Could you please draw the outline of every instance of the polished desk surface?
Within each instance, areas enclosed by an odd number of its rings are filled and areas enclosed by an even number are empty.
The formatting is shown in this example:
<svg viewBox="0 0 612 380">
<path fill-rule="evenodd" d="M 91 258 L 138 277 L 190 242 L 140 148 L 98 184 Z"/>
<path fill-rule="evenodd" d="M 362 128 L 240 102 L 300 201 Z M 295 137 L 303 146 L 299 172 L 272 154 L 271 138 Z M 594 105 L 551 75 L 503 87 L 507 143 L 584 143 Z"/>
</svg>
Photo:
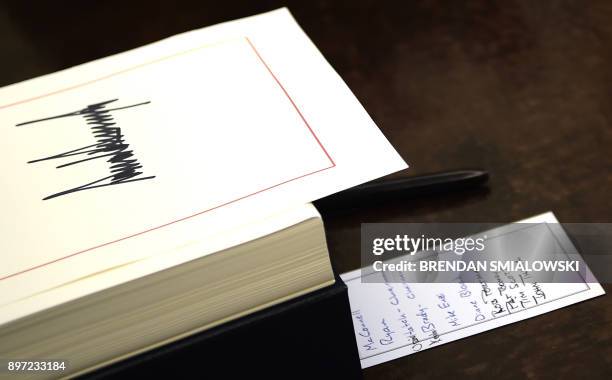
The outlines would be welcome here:
<svg viewBox="0 0 612 380">
<path fill-rule="evenodd" d="M 274 1 L 196 1 L 12 2 L 0 4 L 0 86 L 13 83 L 142 45 L 184 31 L 269 10 L 285 5 L 351 88 L 384 133 L 411 166 L 406 175 L 466 167 L 482 167 L 492 172 L 488 190 L 359 208 L 326 217 L 330 250 L 340 273 L 359 267 L 359 230 L 361 222 L 509 222 L 552 210 L 562 222 L 612 222 L 612 4 L 605 1 L 580 2 L 576 1 L 414 1 L 404 2 Z M 533 378 L 612 378 L 612 302 L 610 296 L 602 297 L 367 369 L 365 379 L 419 379 L 463 376 L 502 379 Z"/>
</svg>

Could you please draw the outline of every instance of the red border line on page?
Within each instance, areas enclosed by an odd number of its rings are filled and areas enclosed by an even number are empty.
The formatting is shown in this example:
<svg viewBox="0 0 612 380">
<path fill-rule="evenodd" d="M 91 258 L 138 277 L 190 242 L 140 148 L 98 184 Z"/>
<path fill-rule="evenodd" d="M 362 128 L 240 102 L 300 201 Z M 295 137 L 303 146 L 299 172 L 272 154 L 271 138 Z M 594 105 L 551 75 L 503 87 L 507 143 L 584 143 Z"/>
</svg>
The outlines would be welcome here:
<svg viewBox="0 0 612 380">
<path fill-rule="evenodd" d="M 285 95 L 313 137 L 317 144 L 329 160 L 330 166 L 320 169 L 286 180 L 282 182 L 216 206 L 158 226 L 108 242 L 97 245 L 59 258 L 0 278 L 0 281 L 4 280 L 24 274 L 87 252 L 145 234 L 179 222 L 187 220 L 237 202 L 294 181 L 334 168 L 336 164 L 299 109 L 297 105 L 248 37 L 244 38 L 260 61 Z M 92 80 L 45 94 L 8 104 L 0 106 L 0 110 L 13 106 L 37 100 L 60 93 L 72 90 L 106 79 L 152 64 L 187 53 L 200 49 L 198 48 L 164 57 L 109 74 Z"/>
</svg>

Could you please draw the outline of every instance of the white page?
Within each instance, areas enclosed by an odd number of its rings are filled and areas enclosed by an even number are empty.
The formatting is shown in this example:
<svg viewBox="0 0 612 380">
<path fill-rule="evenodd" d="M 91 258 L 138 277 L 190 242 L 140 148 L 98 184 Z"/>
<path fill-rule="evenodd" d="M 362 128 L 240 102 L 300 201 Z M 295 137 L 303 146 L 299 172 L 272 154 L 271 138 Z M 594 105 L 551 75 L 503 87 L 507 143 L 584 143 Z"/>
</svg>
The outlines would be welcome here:
<svg viewBox="0 0 612 380">
<path fill-rule="evenodd" d="M 487 296 L 481 296 L 481 283 L 361 283 L 360 269 L 340 275 L 348 287 L 353 322 L 362 368 L 366 368 L 485 331 L 555 310 L 605 293 L 600 283 L 540 283 L 538 291 L 522 284 L 511 290 L 509 285 L 503 295 L 517 296 L 521 293 L 526 297 L 519 307 L 496 314 L 493 299 L 499 298 L 494 294 Z M 523 223 L 558 223 L 552 212 L 521 221 Z M 577 252 L 561 228 L 550 232 L 563 235 L 558 240 L 566 252 Z M 594 278 L 589 270 L 586 278 Z M 493 289 L 498 285 L 490 283 L 489 287 Z M 536 298 L 532 298 L 533 292 L 537 292 Z M 541 290 L 546 298 L 541 297 Z"/>
<path fill-rule="evenodd" d="M 206 238 L 294 204 L 302 204 L 407 167 L 349 90 L 284 8 L 280 10 L 187 33 L 141 48 L 0 89 L 2 194 L 0 206 L 5 215 L 0 224 L 3 238 L 0 242 L 0 306 L 98 272 L 154 255 L 179 250 L 185 243 L 195 244 L 201 254 L 211 253 Z M 96 103 L 119 99 L 106 105 L 106 110 L 141 104 L 105 113 L 120 131 L 142 174 L 127 179 L 137 181 L 72 192 L 43 200 L 47 197 L 111 176 L 111 166 L 105 159 L 94 159 L 61 168 L 56 166 L 93 157 L 86 155 L 51 157 L 102 142 L 84 116 L 101 116 L 95 112 L 72 114 Z M 23 123 L 66 114 L 73 115 L 16 126 Z M 110 184 L 108 179 L 97 184 Z"/>
</svg>

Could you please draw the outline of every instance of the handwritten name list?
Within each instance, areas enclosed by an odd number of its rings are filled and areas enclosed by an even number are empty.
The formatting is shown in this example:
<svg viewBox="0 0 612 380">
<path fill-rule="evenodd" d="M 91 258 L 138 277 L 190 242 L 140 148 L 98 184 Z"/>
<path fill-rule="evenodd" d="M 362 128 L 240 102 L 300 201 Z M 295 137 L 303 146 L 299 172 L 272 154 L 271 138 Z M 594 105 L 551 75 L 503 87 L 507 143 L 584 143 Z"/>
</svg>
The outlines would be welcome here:
<svg viewBox="0 0 612 380">
<path fill-rule="evenodd" d="M 603 290 L 598 283 L 539 283 L 533 280 L 532 275 L 525 271 L 518 273 L 496 272 L 491 280 L 465 283 L 458 274 L 453 283 L 380 283 L 362 282 L 360 269 L 341 275 L 348 287 L 355 335 L 363 368 L 378 364 L 498 327 L 525 319 L 603 294 Z M 555 217 L 551 214 L 544 214 L 545 219 Z"/>
</svg>

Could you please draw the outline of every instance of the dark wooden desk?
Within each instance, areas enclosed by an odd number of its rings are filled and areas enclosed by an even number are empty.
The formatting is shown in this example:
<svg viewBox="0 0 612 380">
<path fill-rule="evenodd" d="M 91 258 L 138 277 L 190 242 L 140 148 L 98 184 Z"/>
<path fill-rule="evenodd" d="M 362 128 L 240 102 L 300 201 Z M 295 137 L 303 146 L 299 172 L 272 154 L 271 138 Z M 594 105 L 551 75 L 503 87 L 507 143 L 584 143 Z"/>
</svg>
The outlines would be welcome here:
<svg viewBox="0 0 612 380">
<path fill-rule="evenodd" d="M 287 3 L 295 17 L 355 93 L 392 143 L 411 165 L 411 175 L 459 167 L 484 167 L 492 173 L 489 191 L 353 210 L 327 219 L 330 247 L 340 272 L 359 267 L 359 227 L 361 222 L 489 221 L 510 222 L 552 209 L 562 222 L 612 222 L 612 6 L 607 1 L 512 1 L 477 1 L 343 2 L 323 1 L 296 1 Z M 9 84 L 145 44 L 184 31 L 276 8 L 286 4 L 278 1 L 211 2 L 183 1 L 30 2 L 5 2 L 0 5 L 0 85 Z M 506 379 L 531 378 L 612 378 L 612 302 L 609 295 L 532 319 L 475 336 L 366 370 L 365 379 L 414 379 L 467 377 Z"/>
</svg>

